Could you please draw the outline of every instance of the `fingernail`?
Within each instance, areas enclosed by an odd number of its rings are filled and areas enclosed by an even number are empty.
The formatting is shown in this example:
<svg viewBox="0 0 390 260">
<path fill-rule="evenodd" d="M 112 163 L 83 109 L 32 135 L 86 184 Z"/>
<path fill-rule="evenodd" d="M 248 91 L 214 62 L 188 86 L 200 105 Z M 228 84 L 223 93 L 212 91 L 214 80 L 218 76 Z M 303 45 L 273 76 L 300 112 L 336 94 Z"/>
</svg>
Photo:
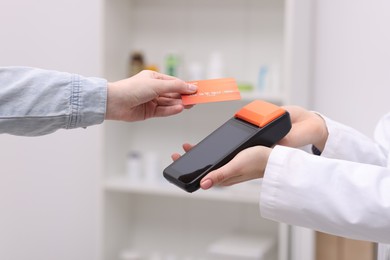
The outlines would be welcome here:
<svg viewBox="0 0 390 260">
<path fill-rule="evenodd" d="M 188 84 L 188 89 L 192 91 L 196 91 L 197 90 L 197 86 L 193 84 Z"/>
<path fill-rule="evenodd" d="M 212 187 L 212 181 L 209 179 L 207 179 L 203 181 L 202 180 L 201 185 L 202 189 L 208 189 Z"/>
</svg>

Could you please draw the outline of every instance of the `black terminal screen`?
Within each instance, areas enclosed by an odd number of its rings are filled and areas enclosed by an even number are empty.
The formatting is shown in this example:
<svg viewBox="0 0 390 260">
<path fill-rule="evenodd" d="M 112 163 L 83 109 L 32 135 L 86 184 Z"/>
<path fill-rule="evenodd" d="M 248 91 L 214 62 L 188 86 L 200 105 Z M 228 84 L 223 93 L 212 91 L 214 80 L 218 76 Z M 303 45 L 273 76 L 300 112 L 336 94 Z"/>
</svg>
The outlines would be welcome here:
<svg viewBox="0 0 390 260">
<path fill-rule="evenodd" d="M 170 175 L 184 183 L 189 183 L 195 179 L 203 172 L 217 163 L 250 137 L 258 130 L 257 128 L 248 124 L 232 118 L 220 127 L 176 161 L 171 166 L 173 171 L 168 172 Z"/>
</svg>

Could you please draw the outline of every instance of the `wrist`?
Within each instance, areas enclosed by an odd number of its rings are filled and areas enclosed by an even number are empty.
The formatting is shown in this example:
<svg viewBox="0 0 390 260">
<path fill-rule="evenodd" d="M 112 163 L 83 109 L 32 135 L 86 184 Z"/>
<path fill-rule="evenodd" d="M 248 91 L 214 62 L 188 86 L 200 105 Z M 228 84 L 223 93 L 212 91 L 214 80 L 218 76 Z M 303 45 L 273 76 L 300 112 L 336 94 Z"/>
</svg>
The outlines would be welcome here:
<svg viewBox="0 0 390 260">
<path fill-rule="evenodd" d="M 313 141 L 313 145 L 320 153 L 324 150 L 326 142 L 328 138 L 328 134 L 329 135 L 326 123 L 323 117 L 319 114 L 315 113 L 316 118 L 317 116 L 318 124 L 318 137 L 316 141 L 314 143 Z"/>
<path fill-rule="evenodd" d="M 106 110 L 105 119 L 108 120 L 116 120 L 115 111 L 115 104 L 117 101 L 116 102 L 114 87 L 115 89 L 114 83 L 108 82 L 107 85 L 107 97 Z"/>
<path fill-rule="evenodd" d="M 260 176 L 257 177 L 262 178 L 264 177 L 265 170 L 268 164 L 268 161 L 270 157 L 271 153 L 273 149 L 268 147 L 262 146 L 260 146 L 261 151 L 260 153 L 262 157 L 259 161 L 262 162 L 260 173 Z"/>
</svg>

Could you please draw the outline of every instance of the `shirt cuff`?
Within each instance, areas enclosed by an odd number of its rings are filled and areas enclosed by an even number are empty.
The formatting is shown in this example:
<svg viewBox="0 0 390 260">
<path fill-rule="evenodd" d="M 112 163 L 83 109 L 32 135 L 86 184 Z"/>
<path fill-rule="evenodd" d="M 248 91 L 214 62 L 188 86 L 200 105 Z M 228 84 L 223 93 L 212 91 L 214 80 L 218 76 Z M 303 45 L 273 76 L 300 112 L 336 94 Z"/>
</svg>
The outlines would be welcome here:
<svg viewBox="0 0 390 260">
<path fill-rule="evenodd" d="M 105 118 L 107 98 L 107 81 L 101 78 L 85 77 L 78 75 L 73 75 L 72 82 L 72 91 L 70 101 L 71 107 L 70 116 L 67 129 L 69 129 L 81 127 L 85 127 L 102 123 Z"/>
<path fill-rule="evenodd" d="M 280 180 L 284 163 L 285 157 L 279 155 L 278 150 L 283 147 L 277 145 L 273 149 L 270 156 L 265 170 L 263 179 L 262 184 L 260 196 L 260 210 L 261 216 L 270 219 L 275 219 L 275 210 L 277 203 L 278 194 L 280 194 Z"/>
</svg>

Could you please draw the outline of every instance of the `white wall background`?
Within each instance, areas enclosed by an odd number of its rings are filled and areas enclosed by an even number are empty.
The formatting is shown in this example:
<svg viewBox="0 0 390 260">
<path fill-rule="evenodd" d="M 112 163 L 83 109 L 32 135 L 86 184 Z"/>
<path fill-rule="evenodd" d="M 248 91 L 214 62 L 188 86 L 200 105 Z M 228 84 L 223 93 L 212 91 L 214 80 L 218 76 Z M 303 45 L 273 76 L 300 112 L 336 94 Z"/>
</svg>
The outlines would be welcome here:
<svg viewBox="0 0 390 260">
<path fill-rule="evenodd" d="M 380 116 L 390 110 L 390 35 L 389 31 L 390 23 L 390 1 L 384 0 L 316 0 L 315 42 L 314 85 L 313 108 L 332 118 L 358 129 L 367 135 L 372 136 L 374 127 Z"/>
<path fill-rule="evenodd" d="M 99 142 L 101 131 L 100 127 L 92 127 L 85 130 L 61 131 L 49 136 L 34 138 L 26 138 L 0 135 L 0 259 L 15 260 L 23 259 L 38 260 L 51 259 L 62 260 L 81 260 L 98 259 L 99 251 L 99 172 L 100 168 L 99 155 L 102 148 Z M 313 74 L 312 108 L 324 113 L 330 117 L 355 127 L 371 136 L 375 123 L 384 112 L 389 110 L 388 99 L 390 92 L 390 17 L 388 13 L 390 2 L 386 0 L 316 0 L 314 32 L 315 40 Z M 73 0 L 61 1 L 39 0 L 0 0 L 0 65 L 24 65 L 68 71 L 88 75 L 99 76 L 102 72 L 101 2 L 92 0 Z"/>
<path fill-rule="evenodd" d="M 26 138 L 0 134 L 0 259 L 9 260 L 87 260 L 98 259 L 99 249 L 99 193 L 100 167 L 98 157 L 101 151 L 100 142 L 100 127 L 91 127 L 85 130 L 61 131 L 51 135 L 35 138 Z M 100 28 L 101 18 L 100 2 L 93 0 L 71 0 L 61 1 L 39 0 L 0 0 L 0 66 L 13 65 L 24 65 L 77 73 L 87 75 L 99 76 L 101 69 L 101 51 L 102 45 Z"/>
</svg>

